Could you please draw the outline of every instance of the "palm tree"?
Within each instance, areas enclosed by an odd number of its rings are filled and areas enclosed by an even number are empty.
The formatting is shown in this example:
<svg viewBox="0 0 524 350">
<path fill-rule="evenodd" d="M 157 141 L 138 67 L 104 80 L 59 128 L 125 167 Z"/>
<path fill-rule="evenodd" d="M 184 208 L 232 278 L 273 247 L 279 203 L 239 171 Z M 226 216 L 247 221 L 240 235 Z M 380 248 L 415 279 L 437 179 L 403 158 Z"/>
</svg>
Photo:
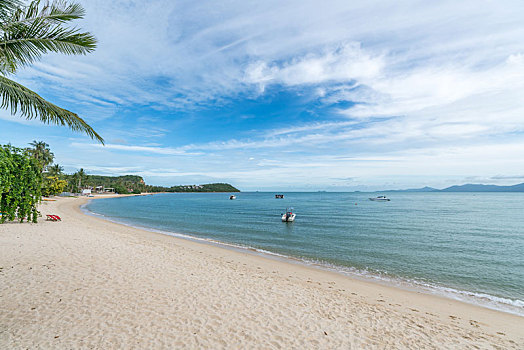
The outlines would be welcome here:
<svg viewBox="0 0 524 350">
<path fill-rule="evenodd" d="M 49 167 L 48 168 L 49 176 L 57 177 L 61 175 L 63 172 L 63 167 L 58 164 L 56 164 Z"/>
<path fill-rule="evenodd" d="M 10 109 L 11 114 L 17 114 L 28 119 L 38 119 L 47 124 L 67 125 L 72 130 L 86 133 L 90 137 L 104 143 L 103 138 L 99 135 L 81 118 L 77 114 L 57 106 L 47 101 L 36 93 L 8 78 L 7 75 L 15 74 L 18 69 L 29 65 L 39 59 L 44 53 L 53 52 L 71 55 L 76 54 L 85 54 L 93 51 L 96 47 L 96 39 L 89 33 L 83 33 L 75 28 L 69 28 L 63 25 L 67 21 L 84 18 L 85 11 L 81 5 L 58 0 L 42 5 L 39 0 L 33 0 L 26 6 L 19 0 L 0 0 L 0 94 L 2 99 L 0 107 L 6 109 Z"/>
<path fill-rule="evenodd" d="M 78 177 L 76 173 L 75 173 L 71 175 L 70 182 L 69 182 L 71 185 L 71 192 L 73 193 L 75 192 L 75 188 L 77 181 Z"/>
<path fill-rule="evenodd" d="M 81 189 L 82 187 L 82 181 L 87 178 L 88 175 L 87 174 L 82 167 L 81 169 L 74 174 L 75 176 L 76 174 L 76 179 L 78 179 L 78 188 Z"/>
<path fill-rule="evenodd" d="M 54 154 L 50 150 L 48 144 L 43 141 L 38 141 L 34 140 L 34 141 L 28 144 L 34 147 L 28 149 L 29 153 L 37 160 L 41 167 L 44 172 L 48 165 L 52 163 L 54 159 Z"/>
</svg>

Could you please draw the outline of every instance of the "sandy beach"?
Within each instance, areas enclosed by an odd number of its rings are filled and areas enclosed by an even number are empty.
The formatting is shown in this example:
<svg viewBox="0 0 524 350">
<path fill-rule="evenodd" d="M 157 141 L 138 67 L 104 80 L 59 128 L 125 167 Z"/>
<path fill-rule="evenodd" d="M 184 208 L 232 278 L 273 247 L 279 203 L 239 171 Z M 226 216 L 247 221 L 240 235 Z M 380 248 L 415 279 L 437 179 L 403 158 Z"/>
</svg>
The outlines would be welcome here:
<svg viewBox="0 0 524 350">
<path fill-rule="evenodd" d="M 43 217 L 38 224 L 7 223 L 0 225 L 0 349 L 104 349 L 195 348 L 356 349 L 449 348 L 524 349 L 524 318 L 518 316 L 444 298 L 355 279 L 336 273 L 249 253 L 150 232 L 110 222 L 82 213 L 78 206 L 86 202 L 85 198 L 60 198 L 55 201 L 43 202 L 40 208 Z M 59 214 L 62 222 L 45 221 L 45 214 Z"/>
</svg>

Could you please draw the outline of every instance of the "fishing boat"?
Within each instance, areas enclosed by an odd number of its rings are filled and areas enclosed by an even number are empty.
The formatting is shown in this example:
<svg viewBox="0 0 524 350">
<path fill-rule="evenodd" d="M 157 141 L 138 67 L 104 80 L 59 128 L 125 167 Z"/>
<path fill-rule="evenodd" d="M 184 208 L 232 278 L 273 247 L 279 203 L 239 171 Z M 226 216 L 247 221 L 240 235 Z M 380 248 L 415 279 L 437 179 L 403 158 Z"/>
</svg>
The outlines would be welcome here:
<svg viewBox="0 0 524 350">
<path fill-rule="evenodd" d="M 380 196 L 369 198 L 369 200 L 374 201 L 390 201 L 390 199 L 383 195 Z"/>
<path fill-rule="evenodd" d="M 293 222 L 295 219 L 296 215 L 297 214 L 293 213 L 293 208 L 287 208 L 285 213 L 283 214 L 282 215 L 282 221 L 285 222 Z"/>
<path fill-rule="evenodd" d="M 236 198 L 236 196 L 234 195 L 232 195 L 228 198 L 231 200 L 235 200 Z"/>
<path fill-rule="evenodd" d="M 278 199 L 283 199 L 284 197 L 284 195 L 282 194 L 275 194 L 275 198 Z"/>
</svg>

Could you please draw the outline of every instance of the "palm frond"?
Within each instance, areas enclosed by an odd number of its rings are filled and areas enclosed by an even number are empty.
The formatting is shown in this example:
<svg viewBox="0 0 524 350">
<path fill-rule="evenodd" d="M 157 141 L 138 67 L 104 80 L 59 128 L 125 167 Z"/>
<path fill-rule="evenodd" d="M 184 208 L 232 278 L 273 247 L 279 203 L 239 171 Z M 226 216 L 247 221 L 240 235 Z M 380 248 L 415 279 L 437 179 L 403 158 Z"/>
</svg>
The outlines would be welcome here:
<svg viewBox="0 0 524 350">
<path fill-rule="evenodd" d="M 32 63 L 46 53 L 55 52 L 72 55 L 89 53 L 96 48 L 96 38 L 89 33 L 81 33 L 77 28 L 68 28 L 61 26 L 64 22 L 84 17 L 85 12 L 81 5 L 62 1 L 56 1 L 51 4 L 47 4 L 40 8 L 40 0 L 32 1 L 29 6 L 15 10 L 11 18 L 0 23 L 0 70 L 5 73 L 14 73 L 17 68 Z"/>
<path fill-rule="evenodd" d="M 0 108 L 9 108 L 12 114 L 20 113 L 24 117 L 28 119 L 34 119 L 38 118 L 43 122 L 47 124 L 53 124 L 67 126 L 72 130 L 83 132 L 93 139 L 97 140 L 103 144 L 104 142 L 103 138 L 98 134 L 81 118 L 77 114 L 61 108 L 47 101 L 37 94 L 29 89 L 3 76 L 0 76 L 0 94 L 2 101 Z"/>
<path fill-rule="evenodd" d="M 23 2 L 20 0 L 0 0 L 0 21 L 2 21 L 10 17 L 12 13 L 22 6 Z"/>
<path fill-rule="evenodd" d="M 76 19 L 82 19 L 85 15 L 85 10 L 80 4 L 67 2 L 62 0 L 55 1 L 52 3 L 45 3 L 40 9 L 40 0 L 33 0 L 28 6 L 24 7 L 19 6 L 17 10 L 13 12 L 14 14 L 7 25 L 3 28 L 7 28 L 21 24 L 30 23 L 35 20 L 43 20 L 61 23 Z"/>
</svg>

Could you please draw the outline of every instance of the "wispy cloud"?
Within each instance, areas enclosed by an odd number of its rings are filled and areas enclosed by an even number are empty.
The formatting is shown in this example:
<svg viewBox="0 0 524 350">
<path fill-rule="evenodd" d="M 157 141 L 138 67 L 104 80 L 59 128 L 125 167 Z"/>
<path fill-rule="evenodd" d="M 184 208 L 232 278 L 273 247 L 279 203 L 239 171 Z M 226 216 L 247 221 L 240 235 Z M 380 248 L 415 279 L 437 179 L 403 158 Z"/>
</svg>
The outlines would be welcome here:
<svg viewBox="0 0 524 350">
<path fill-rule="evenodd" d="M 71 166 L 87 164 L 95 171 L 110 173 L 135 172 L 154 179 L 230 179 L 248 186 L 249 182 L 290 184 L 289 178 L 320 186 L 354 179 L 354 186 L 383 181 L 381 173 L 398 178 L 413 176 L 454 179 L 475 176 L 501 181 L 513 181 L 509 174 L 523 174 L 524 145 L 520 141 L 524 132 L 524 53 L 522 47 L 524 8 L 518 1 L 487 2 L 463 1 L 422 2 L 411 0 L 388 3 L 372 1 L 267 1 L 256 3 L 228 0 L 219 7 L 209 1 L 113 1 L 93 0 L 85 3 L 87 18 L 79 25 L 95 33 L 101 43 L 95 53 L 84 57 L 49 55 L 41 62 L 21 72 L 16 79 L 57 103 L 78 112 L 106 136 L 107 147 L 88 144 L 78 138 L 60 141 L 58 129 L 38 129 L 35 124 L 0 114 L 4 124 L 14 121 L 23 126 L 24 134 L 13 132 L 14 126 L 0 130 L 2 139 L 47 137 L 57 144 L 56 154 Z"/>
<path fill-rule="evenodd" d="M 194 152 L 187 152 L 182 148 L 157 147 L 149 146 L 128 145 L 122 144 L 107 144 L 103 145 L 90 143 L 80 143 L 74 142 L 71 144 L 73 147 L 102 149 L 115 150 L 136 152 L 157 154 L 162 155 L 176 155 L 195 156 L 200 155 L 200 153 Z"/>
</svg>

